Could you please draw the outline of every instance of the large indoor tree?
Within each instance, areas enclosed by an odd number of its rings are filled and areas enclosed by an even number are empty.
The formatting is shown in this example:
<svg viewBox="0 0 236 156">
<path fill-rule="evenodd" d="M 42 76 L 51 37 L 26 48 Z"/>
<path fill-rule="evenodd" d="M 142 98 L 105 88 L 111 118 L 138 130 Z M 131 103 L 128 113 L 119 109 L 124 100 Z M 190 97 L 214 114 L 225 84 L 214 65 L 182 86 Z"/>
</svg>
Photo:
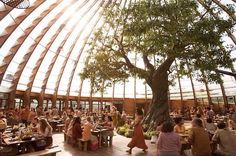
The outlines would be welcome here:
<svg viewBox="0 0 236 156">
<path fill-rule="evenodd" d="M 152 99 L 147 113 L 144 122 L 154 122 L 158 124 L 170 119 L 169 115 L 168 96 L 168 88 L 170 84 L 170 76 L 175 59 L 179 65 L 181 73 L 186 73 L 187 65 L 191 67 L 191 71 L 203 71 L 209 81 L 217 81 L 219 77 L 214 70 L 218 68 L 230 68 L 233 61 L 230 56 L 232 46 L 227 46 L 224 42 L 222 38 L 226 35 L 225 31 L 228 30 L 232 31 L 233 23 L 231 19 L 222 17 L 219 9 L 213 10 L 216 16 L 212 17 L 210 13 L 202 8 L 195 0 L 141 0 L 129 3 L 126 7 L 122 8 L 118 6 L 114 8 L 110 7 L 105 9 L 104 18 L 105 25 L 97 31 L 91 41 L 91 47 L 88 51 L 89 55 L 89 59 L 81 75 L 83 79 L 87 78 L 92 80 L 93 86 L 97 91 L 118 81 L 122 82 L 129 77 L 135 76 L 141 79 L 144 79 L 146 84 L 151 88 L 152 94 Z M 209 2 L 207 5 L 211 5 Z"/>
</svg>

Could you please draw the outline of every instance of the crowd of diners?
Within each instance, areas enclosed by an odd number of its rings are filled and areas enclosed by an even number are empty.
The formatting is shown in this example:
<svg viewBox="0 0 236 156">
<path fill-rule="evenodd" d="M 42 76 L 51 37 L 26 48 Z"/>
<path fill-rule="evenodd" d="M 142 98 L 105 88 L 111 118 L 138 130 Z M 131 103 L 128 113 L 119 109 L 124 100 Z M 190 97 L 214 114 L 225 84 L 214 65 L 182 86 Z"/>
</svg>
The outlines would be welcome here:
<svg viewBox="0 0 236 156">
<path fill-rule="evenodd" d="M 20 124 L 24 124 L 26 127 L 30 125 L 31 129 L 37 132 L 46 138 L 47 144 L 49 147 L 53 142 L 52 137 L 53 129 L 51 123 L 53 121 L 60 121 L 61 124 L 64 124 L 64 132 L 68 137 L 66 142 L 73 145 L 77 144 L 78 139 L 83 139 L 84 141 L 89 140 L 95 144 L 97 144 L 98 140 L 97 137 L 90 134 L 92 129 L 102 128 L 107 130 L 102 133 L 102 143 L 106 146 L 108 145 L 107 140 L 108 136 L 112 138 L 114 128 L 125 123 L 127 118 L 125 113 L 120 114 L 114 106 L 109 110 L 104 110 L 100 113 L 96 112 L 90 112 L 87 110 L 80 108 L 74 110 L 70 108 L 63 108 L 61 112 L 59 113 L 58 109 L 55 107 L 47 109 L 47 108 L 43 109 L 39 106 L 35 108 L 30 109 L 27 107 L 22 106 L 20 109 L 11 109 L 0 111 L 0 121 L 4 124 L 8 126 L 12 126 Z"/>
<path fill-rule="evenodd" d="M 178 156 L 183 154 L 197 156 L 209 156 L 213 155 L 220 156 L 236 156 L 236 107 L 233 107 L 225 113 L 221 115 L 215 112 L 212 106 L 206 107 L 202 107 L 194 107 L 190 109 L 191 111 L 189 118 L 191 118 L 190 126 L 186 127 L 187 123 L 183 120 L 184 116 L 177 112 L 176 111 L 171 113 L 173 120 L 163 122 L 161 125 L 157 126 L 157 131 L 161 132 L 157 140 L 157 150 L 159 156 Z M 191 154 L 188 152 L 191 151 Z"/>
<path fill-rule="evenodd" d="M 217 114 L 212 106 L 206 107 L 199 106 L 197 107 L 185 107 L 181 110 L 174 111 L 170 112 L 171 120 L 166 121 L 159 125 L 154 126 L 159 135 L 156 142 L 157 144 L 157 156 L 179 156 L 191 150 L 193 156 L 209 156 L 213 155 L 222 156 L 236 156 L 236 107 L 233 107 L 223 114 Z M 137 147 L 142 149 L 145 153 L 148 148 L 145 142 L 142 129 L 143 110 L 137 109 L 134 120 L 128 119 L 125 112 L 119 113 L 115 107 L 111 105 L 111 110 L 104 110 L 99 112 L 90 112 L 87 110 L 80 108 L 74 110 L 70 108 L 63 108 L 61 112 L 59 113 L 57 108 L 55 107 L 48 109 L 43 109 L 40 106 L 35 109 L 30 109 L 27 107 L 23 107 L 20 109 L 9 109 L 0 112 L 0 128 L 2 123 L 11 126 L 21 123 L 26 125 L 31 125 L 32 129 L 46 138 L 48 147 L 53 143 L 52 136 L 53 130 L 50 124 L 50 121 L 55 120 L 61 120 L 64 125 L 64 133 L 69 137 L 65 142 L 75 146 L 78 139 L 86 140 L 90 140 L 94 145 L 98 143 L 97 137 L 92 135 L 91 131 L 92 129 L 101 128 L 107 129 L 107 131 L 102 134 L 102 142 L 104 146 L 107 146 L 108 136 L 112 137 L 114 134 L 114 129 L 127 123 L 132 127 L 134 131 L 131 140 L 127 146 L 130 148 L 126 151 L 131 154 L 133 148 Z M 191 126 L 184 127 L 189 124 Z"/>
</svg>

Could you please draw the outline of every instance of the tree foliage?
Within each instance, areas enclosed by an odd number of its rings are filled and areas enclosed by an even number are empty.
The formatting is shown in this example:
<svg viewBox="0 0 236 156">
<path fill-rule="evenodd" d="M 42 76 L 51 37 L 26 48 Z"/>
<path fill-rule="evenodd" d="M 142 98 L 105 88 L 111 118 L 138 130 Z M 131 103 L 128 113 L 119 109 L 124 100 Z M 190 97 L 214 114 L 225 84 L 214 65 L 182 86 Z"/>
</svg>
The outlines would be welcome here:
<svg viewBox="0 0 236 156">
<path fill-rule="evenodd" d="M 135 3 L 133 1 L 129 6 L 122 8 L 119 6 L 106 8 L 104 14 L 106 25 L 96 33 L 92 41 L 97 43 L 89 49 L 90 59 L 82 74 L 82 78 L 91 78 L 95 84 L 95 88 L 101 87 L 101 85 L 104 81 L 110 84 L 107 82 L 122 81 L 130 76 L 136 75 L 141 78 L 146 80 L 147 84 L 152 88 L 152 84 L 151 80 L 155 71 L 168 58 L 178 59 L 180 70 L 178 71 L 180 75 L 186 75 L 190 72 L 204 70 L 207 75 L 209 81 L 217 81 L 218 79 L 214 70 L 218 68 L 230 68 L 233 60 L 230 57 L 231 47 L 222 49 L 223 42 L 222 37 L 226 35 L 224 30 L 232 30 L 233 21 L 229 19 L 227 20 L 223 19 L 219 16 L 220 12 L 216 12 L 217 18 L 212 17 L 208 12 L 199 7 L 199 4 L 193 0 L 167 0 L 151 1 L 141 0 Z M 186 65 L 187 60 L 191 68 L 187 71 Z M 135 65 L 134 57 L 136 54 L 138 65 Z"/>
</svg>

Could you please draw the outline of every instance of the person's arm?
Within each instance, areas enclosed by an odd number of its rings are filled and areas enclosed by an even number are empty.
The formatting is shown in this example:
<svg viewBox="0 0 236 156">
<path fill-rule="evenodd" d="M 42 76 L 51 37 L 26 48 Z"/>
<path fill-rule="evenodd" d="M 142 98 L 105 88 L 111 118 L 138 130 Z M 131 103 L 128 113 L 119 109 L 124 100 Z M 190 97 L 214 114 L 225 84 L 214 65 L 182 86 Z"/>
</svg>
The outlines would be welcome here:
<svg viewBox="0 0 236 156">
<path fill-rule="evenodd" d="M 191 144 L 193 144 L 195 135 L 194 136 L 194 132 L 192 128 L 189 134 L 189 137 L 188 142 Z"/>
<path fill-rule="evenodd" d="M 160 150 L 161 149 L 162 139 L 162 131 L 159 135 L 158 139 L 157 140 L 157 149 Z"/>
<path fill-rule="evenodd" d="M 212 142 L 215 143 L 219 143 L 220 139 L 219 141 L 219 135 L 216 131 L 212 138 Z"/>
<path fill-rule="evenodd" d="M 181 141 L 181 137 L 179 135 L 178 144 L 177 142 L 179 149 L 179 153 L 181 150 L 182 146 Z"/>
</svg>

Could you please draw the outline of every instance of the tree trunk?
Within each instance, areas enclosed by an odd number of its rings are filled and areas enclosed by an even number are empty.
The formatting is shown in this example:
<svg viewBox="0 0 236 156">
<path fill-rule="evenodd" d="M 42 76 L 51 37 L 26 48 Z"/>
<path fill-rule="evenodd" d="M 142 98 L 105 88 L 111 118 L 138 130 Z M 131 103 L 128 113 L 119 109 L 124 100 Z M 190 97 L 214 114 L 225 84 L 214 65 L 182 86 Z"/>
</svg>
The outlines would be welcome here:
<svg viewBox="0 0 236 156">
<path fill-rule="evenodd" d="M 157 69 L 153 74 L 152 77 L 152 82 L 147 84 L 151 84 L 150 86 L 152 90 L 153 95 L 151 103 L 149 106 L 149 109 L 144 119 L 143 123 L 146 123 L 151 124 L 151 128 L 153 124 L 161 124 L 163 121 L 170 120 L 169 112 L 168 95 L 168 71 L 171 65 L 174 60 L 174 58 L 167 58 L 165 62 L 160 66 Z"/>
</svg>

